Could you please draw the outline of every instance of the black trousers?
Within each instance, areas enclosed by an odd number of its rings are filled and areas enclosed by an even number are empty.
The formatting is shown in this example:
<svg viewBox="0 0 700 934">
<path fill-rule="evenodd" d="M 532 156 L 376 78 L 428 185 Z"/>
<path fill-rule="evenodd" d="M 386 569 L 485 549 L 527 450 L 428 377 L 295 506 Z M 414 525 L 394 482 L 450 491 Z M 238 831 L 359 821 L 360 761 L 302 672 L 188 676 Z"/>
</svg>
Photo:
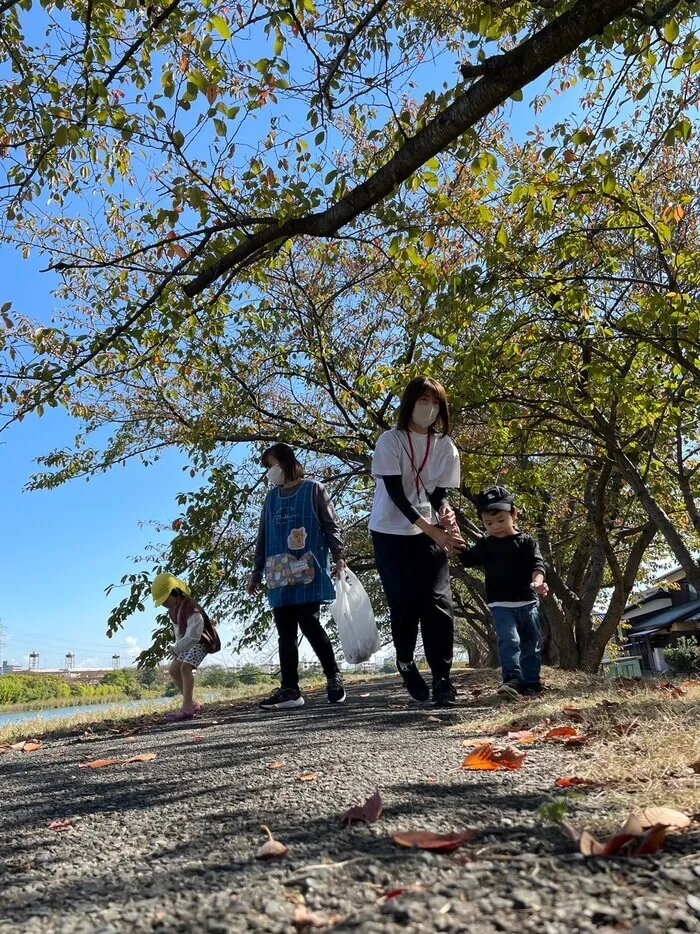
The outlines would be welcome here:
<svg viewBox="0 0 700 934">
<path fill-rule="evenodd" d="M 278 635 L 279 652 L 282 688 L 298 688 L 298 651 L 297 636 L 299 628 L 318 658 L 327 678 L 336 676 L 338 669 L 331 642 L 320 622 L 320 603 L 288 605 L 272 609 Z"/>
<path fill-rule="evenodd" d="M 454 615 L 447 553 L 425 534 L 409 536 L 372 532 L 377 567 L 389 606 L 393 640 L 399 662 L 409 663 L 413 658 L 420 624 L 426 658 L 434 678 L 447 678 L 451 669 L 453 650 Z"/>
</svg>

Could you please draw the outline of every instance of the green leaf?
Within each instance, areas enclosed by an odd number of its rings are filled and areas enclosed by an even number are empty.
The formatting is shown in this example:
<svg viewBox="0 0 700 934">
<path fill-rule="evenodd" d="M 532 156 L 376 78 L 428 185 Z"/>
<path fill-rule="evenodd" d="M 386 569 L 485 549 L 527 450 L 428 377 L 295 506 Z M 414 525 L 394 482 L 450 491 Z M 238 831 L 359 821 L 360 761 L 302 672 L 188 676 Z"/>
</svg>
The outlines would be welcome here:
<svg viewBox="0 0 700 934">
<path fill-rule="evenodd" d="M 285 39 L 282 33 L 278 31 L 274 44 L 273 49 L 275 55 L 280 55 L 284 48 L 285 43 Z"/>
<path fill-rule="evenodd" d="M 507 246 L 509 241 L 508 234 L 504 226 L 501 224 L 497 233 L 496 238 L 497 242 L 501 244 L 504 248 Z"/>
<path fill-rule="evenodd" d="M 603 179 L 602 187 L 603 191 L 607 194 L 611 194 L 615 191 L 617 184 L 616 179 L 613 173 L 607 172 Z"/>
<path fill-rule="evenodd" d="M 518 102 L 523 101 L 523 93 L 522 89 L 517 89 L 511 96 L 511 100 Z"/>
<path fill-rule="evenodd" d="M 663 31 L 664 37 L 668 42 L 673 43 L 675 42 L 679 35 L 679 25 L 676 19 L 672 18 L 665 26 Z"/>
<path fill-rule="evenodd" d="M 228 22 L 220 15 L 216 14 L 210 19 L 210 24 L 220 35 L 224 40 L 231 40 L 232 34 Z"/>
<path fill-rule="evenodd" d="M 415 266 L 420 266 L 423 262 L 422 258 L 415 248 L 414 246 L 409 246 L 406 251 L 406 253 L 411 263 Z"/>
</svg>

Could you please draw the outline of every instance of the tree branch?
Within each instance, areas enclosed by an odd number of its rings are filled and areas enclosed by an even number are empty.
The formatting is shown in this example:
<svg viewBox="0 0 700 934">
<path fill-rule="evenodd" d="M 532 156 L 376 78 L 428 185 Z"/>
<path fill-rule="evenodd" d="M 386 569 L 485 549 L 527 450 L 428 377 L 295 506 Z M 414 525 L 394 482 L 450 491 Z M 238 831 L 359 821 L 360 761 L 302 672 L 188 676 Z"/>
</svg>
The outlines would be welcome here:
<svg viewBox="0 0 700 934">
<path fill-rule="evenodd" d="M 514 93 L 541 75 L 586 40 L 599 33 L 611 22 L 632 7 L 633 0 L 579 0 L 574 6 L 512 51 L 504 54 L 494 72 L 484 76 L 401 147 L 383 167 L 325 211 L 292 219 L 256 233 L 200 272 L 184 288 L 185 294 L 193 298 L 227 272 L 255 259 L 272 244 L 303 235 L 321 238 L 335 235 L 339 229 L 381 201 L 408 178 L 429 159 L 441 152 L 481 119 L 507 100 Z"/>
</svg>

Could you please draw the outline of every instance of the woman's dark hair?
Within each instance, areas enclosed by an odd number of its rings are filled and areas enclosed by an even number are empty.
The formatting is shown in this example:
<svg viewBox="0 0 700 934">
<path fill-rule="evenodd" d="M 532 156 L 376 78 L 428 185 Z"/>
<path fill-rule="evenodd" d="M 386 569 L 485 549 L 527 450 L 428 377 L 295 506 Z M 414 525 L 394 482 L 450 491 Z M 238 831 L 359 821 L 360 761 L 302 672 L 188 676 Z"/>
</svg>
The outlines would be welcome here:
<svg viewBox="0 0 700 934">
<path fill-rule="evenodd" d="M 425 376 L 419 376 L 409 382 L 403 393 L 399 410 L 397 428 L 408 432 L 414 407 L 419 398 L 427 392 L 432 392 L 438 399 L 439 412 L 436 420 L 429 430 L 434 433 L 438 433 L 444 436 L 450 435 L 451 429 L 451 422 L 448 404 L 444 387 L 435 379 Z"/>
<path fill-rule="evenodd" d="M 284 443 L 275 443 L 262 454 L 262 465 L 269 468 L 268 457 L 270 456 L 274 457 L 281 467 L 285 477 L 285 481 L 288 482 L 304 478 L 304 471 L 303 467 L 296 457 L 292 448 L 288 445 Z"/>
</svg>

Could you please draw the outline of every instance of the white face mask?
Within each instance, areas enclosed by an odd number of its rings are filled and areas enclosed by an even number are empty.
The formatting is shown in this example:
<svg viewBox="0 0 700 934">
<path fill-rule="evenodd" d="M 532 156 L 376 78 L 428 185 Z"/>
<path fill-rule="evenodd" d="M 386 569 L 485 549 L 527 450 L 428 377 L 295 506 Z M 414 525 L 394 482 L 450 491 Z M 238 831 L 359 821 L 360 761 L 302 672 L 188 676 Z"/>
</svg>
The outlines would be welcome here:
<svg viewBox="0 0 700 934">
<path fill-rule="evenodd" d="M 426 428 L 430 427 L 435 421 L 439 412 L 438 406 L 432 403 L 419 401 L 415 404 L 412 415 L 412 419 L 419 427 Z"/>
<path fill-rule="evenodd" d="M 275 464 L 267 470 L 266 475 L 268 480 L 274 485 L 283 485 L 285 481 L 285 476 L 283 470 L 279 464 Z"/>
</svg>

